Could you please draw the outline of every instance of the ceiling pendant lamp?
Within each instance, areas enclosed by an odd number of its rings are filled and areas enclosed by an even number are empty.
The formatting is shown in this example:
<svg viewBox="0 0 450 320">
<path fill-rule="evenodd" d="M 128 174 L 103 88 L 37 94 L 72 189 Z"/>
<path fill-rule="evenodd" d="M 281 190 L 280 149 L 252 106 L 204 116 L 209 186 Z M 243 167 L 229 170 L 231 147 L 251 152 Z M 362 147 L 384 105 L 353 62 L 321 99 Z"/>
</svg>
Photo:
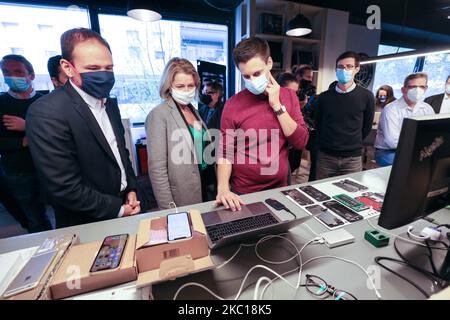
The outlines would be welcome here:
<svg viewBox="0 0 450 320">
<path fill-rule="evenodd" d="M 312 29 L 310 20 L 305 16 L 301 13 L 300 13 L 287 23 L 286 28 L 286 35 L 289 36 L 303 36 L 308 34 L 312 32 Z"/>
<path fill-rule="evenodd" d="M 127 15 L 137 20 L 147 22 L 157 21 L 162 18 L 161 14 L 160 5 L 155 2 L 157 1 L 141 0 L 129 0 L 127 7 Z"/>
</svg>

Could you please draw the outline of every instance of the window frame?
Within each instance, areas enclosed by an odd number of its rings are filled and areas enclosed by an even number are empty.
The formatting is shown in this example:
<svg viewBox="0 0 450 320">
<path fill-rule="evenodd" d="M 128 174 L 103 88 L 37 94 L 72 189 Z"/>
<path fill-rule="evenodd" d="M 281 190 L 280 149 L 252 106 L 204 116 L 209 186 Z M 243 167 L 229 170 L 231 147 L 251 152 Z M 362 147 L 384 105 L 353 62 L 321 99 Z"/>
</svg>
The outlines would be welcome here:
<svg viewBox="0 0 450 320">
<path fill-rule="evenodd" d="M 235 36 L 233 15 L 227 16 L 222 14 L 220 18 L 213 16 L 207 16 L 192 14 L 183 14 L 175 12 L 165 11 L 161 11 L 164 20 L 182 21 L 204 23 L 225 25 L 228 29 L 227 52 L 228 52 L 227 71 L 227 85 L 228 89 L 226 93 L 228 98 L 232 96 L 235 92 L 235 75 L 236 71 L 234 67 L 232 56 L 233 47 Z M 76 5 L 84 8 L 88 11 L 89 21 L 91 29 L 101 34 L 99 19 L 99 14 L 109 14 L 126 16 L 126 8 L 93 4 L 88 1 L 78 1 L 75 3 L 68 1 L 58 1 L 44 0 L 36 1 L 38 0 L 22 1 L 0 0 L 1 2 L 20 5 L 28 5 L 47 6 L 60 7 L 64 8 L 72 5 Z"/>
</svg>

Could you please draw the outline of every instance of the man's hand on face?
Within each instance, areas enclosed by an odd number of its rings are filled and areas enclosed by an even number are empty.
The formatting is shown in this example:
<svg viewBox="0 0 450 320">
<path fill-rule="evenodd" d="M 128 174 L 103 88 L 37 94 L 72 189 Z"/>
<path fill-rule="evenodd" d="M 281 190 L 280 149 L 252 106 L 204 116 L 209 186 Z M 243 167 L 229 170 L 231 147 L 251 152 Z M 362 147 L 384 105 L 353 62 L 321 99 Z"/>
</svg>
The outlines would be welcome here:
<svg viewBox="0 0 450 320">
<path fill-rule="evenodd" d="M 269 71 L 268 74 L 268 78 L 269 82 L 267 86 L 265 91 L 268 96 L 270 106 L 276 111 L 280 108 L 281 104 L 280 99 L 280 86 L 273 77 L 271 73 Z"/>
<path fill-rule="evenodd" d="M 25 120 L 22 118 L 15 116 L 8 115 L 4 115 L 3 118 L 3 123 L 6 129 L 12 131 L 17 131 L 22 132 L 20 131 L 25 131 Z"/>
</svg>

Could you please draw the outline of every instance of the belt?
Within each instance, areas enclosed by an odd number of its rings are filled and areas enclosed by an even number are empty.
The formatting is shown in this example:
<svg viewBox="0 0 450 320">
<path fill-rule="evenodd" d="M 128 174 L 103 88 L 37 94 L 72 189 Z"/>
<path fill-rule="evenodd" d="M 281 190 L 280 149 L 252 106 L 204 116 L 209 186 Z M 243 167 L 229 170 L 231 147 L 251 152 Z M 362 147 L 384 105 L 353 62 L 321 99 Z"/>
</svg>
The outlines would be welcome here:
<svg viewBox="0 0 450 320">
<path fill-rule="evenodd" d="M 376 148 L 377 151 L 392 152 L 396 152 L 396 149 L 384 149 Z"/>
</svg>

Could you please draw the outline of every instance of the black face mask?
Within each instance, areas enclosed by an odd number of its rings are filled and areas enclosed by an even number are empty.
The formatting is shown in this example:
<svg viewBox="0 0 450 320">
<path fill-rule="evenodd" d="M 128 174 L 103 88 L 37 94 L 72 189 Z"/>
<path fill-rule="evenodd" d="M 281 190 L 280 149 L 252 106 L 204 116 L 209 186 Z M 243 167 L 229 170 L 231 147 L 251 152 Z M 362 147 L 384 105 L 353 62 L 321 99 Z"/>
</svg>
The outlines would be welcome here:
<svg viewBox="0 0 450 320">
<path fill-rule="evenodd" d="M 302 89 L 306 89 L 310 87 L 312 83 L 313 82 L 308 80 L 302 79 L 300 82 L 301 87 Z"/>
<path fill-rule="evenodd" d="M 200 101 L 200 102 L 206 105 L 208 105 L 212 102 L 212 98 L 211 95 L 201 94 L 199 95 Z"/>
</svg>

